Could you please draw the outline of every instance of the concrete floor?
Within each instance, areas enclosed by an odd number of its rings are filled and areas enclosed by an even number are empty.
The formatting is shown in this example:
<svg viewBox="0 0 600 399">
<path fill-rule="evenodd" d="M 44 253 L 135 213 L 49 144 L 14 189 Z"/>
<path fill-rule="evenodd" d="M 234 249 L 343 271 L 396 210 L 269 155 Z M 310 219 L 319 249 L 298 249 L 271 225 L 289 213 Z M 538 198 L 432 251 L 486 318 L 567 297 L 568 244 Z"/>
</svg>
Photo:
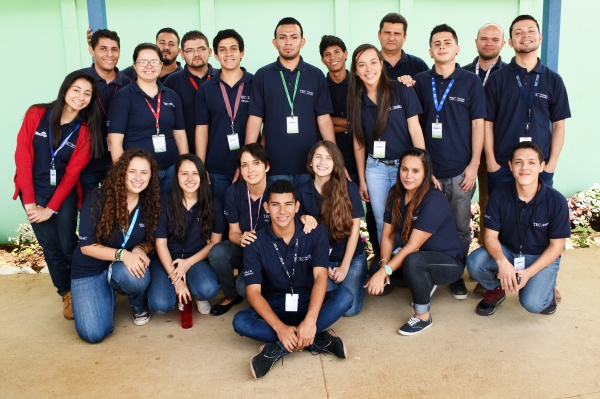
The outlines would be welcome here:
<svg viewBox="0 0 600 399">
<path fill-rule="evenodd" d="M 366 296 L 362 312 L 358 316 L 339 320 L 333 327 L 347 343 L 349 359 L 342 360 L 329 356 L 294 353 L 275 366 L 264 379 L 253 380 L 248 364 L 260 344 L 234 334 L 231 324 L 234 313 L 248 304 L 238 305 L 226 315 L 218 317 L 194 314 L 194 328 L 181 330 L 177 312 L 153 316 L 149 324 L 141 327 L 133 325 L 126 298 L 118 295 L 115 316 L 115 332 L 100 344 L 90 345 L 78 339 L 73 322 L 63 320 L 60 301 L 47 275 L 0 276 L 0 355 L 0 398 L 39 398 L 54 397 L 87 398 L 139 397 L 148 398 L 250 398 L 254 397 L 297 398 L 600 398 L 600 294 L 600 247 L 564 252 L 558 283 L 563 299 L 556 314 L 549 316 L 529 314 L 519 305 L 517 296 L 510 296 L 490 318 L 475 315 L 475 307 L 480 298 L 471 293 L 464 302 L 453 299 L 447 287 L 440 287 L 432 297 L 433 327 L 414 337 L 400 336 L 396 331 L 412 314 L 408 290 L 397 289 L 388 296 L 379 298 Z M 469 291 L 476 283 L 467 278 Z"/>
</svg>

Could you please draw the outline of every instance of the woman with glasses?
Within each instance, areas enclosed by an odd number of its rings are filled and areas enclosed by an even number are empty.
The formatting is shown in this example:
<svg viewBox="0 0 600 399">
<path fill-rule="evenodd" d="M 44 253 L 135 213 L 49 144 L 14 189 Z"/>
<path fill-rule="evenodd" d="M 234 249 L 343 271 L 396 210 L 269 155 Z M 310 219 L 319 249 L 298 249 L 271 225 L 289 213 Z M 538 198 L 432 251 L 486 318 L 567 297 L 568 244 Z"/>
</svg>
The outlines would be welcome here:
<svg viewBox="0 0 600 399">
<path fill-rule="evenodd" d="M 117 161 L 123 151 L 132 148 L 142 148 L 150 152 L 156 161 L 159 169 L 158 174 L 161 193 L 165 193 L 169 190 L 173 176 L 174 166 L 180 154 L 189 153 L 181 101 L 176 93 L 162 84 L 158 79 L 162 68 L 162 58 L 160 50 L 156 45 L 149 43 L 142 43 L 135 48 L 133 56 L 133 64 L 137 77 L 135 81 L 114 95 L 109 108 L 107 120 L 108 141 L 113 163 Z"/>
</svg>

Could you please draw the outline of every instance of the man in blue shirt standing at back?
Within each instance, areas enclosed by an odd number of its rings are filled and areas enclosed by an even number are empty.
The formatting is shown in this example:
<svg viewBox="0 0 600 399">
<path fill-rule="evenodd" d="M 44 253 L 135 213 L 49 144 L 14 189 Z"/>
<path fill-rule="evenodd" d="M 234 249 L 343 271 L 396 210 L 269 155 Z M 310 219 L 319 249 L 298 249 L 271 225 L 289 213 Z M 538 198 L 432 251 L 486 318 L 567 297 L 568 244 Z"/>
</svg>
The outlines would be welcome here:
<svg viewBox="0 0 600 399">
<path fill-rule="evenodd" d="M 421 58 L 408 54 L 402 49 L 407 37 L 407 20 L 401 15 L 397 13 L 389 13 L 383 17 L 380 23 L 380 28 L 378 32 L 378 37 L 381 47 L 381 53 L 384 59 L 385 68 L 384 68 L 390 79 L 394 80 L 402 76 L 408 75 L 412 77 L 419 73 L 429 69 L 427 65 Z"/>
</svg>

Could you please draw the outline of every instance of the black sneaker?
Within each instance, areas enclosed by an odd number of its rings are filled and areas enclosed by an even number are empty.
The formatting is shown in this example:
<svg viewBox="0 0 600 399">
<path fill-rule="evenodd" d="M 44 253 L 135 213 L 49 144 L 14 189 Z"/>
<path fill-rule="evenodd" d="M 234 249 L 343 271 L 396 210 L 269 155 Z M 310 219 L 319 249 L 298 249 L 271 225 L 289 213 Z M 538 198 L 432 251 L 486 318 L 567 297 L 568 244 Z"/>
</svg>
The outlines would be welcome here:
<svg viewBox="0 0 600 399">
<path fill-rule="evenodd" d="M 334 329 L 328 329 L 319 333 L 315 336 L 314 343 L 308 348 L 312 354 L 331 354 L 343 359 L 347 358 L 347 349 L 342 339 L 336 335 Z"/>
<path fill-rule="evenodd" d="M 417 334 L 428 328 L 432 326 L 432 317 L 430 314 L 429 320 L 425 321 L 418 318 L 412 317 L 409 320 L 409 321 L 398 330 L 398 333 L 402 335 L 408 336 Z"/>
<path fill-rule="evenodd" d="M 476 314 L 484 316 L 489 316 L 494 314 L 497 306 L 505 300 L 506 296 L 505 291 L 499 286 L 491 290 L 487 290 L 484 299 L 480 301 L 476 308 Z"/>
<path fill-rule="evenodd" d="M 461 277 L 460 279 L 451 284 L 450 283 L 450 287 L 452 295 L 455 299 L 459 299 L 462 300 L 467 298 L 468 294 L 468 292 L 464 281 Z"/>
<path fill-rule="evenodd" d="M 557 302 L 556 295 L 554 295 L 554 297 L 549 306 L 540 312 L 540 314 L 545 315 L 550 315 L 556 312 L 557 308 Z"/>
<path fill-rule="evenodd" d="M 258 354 L 251 359 L 251 371 L 255 379 L 260 378 L 267 374 L 276 362 L 281 358 L 283 366 L 283 357 L 290 354 L 286 350 L 277 343 L 268 343 L 260 347 Z"/>
</svg>

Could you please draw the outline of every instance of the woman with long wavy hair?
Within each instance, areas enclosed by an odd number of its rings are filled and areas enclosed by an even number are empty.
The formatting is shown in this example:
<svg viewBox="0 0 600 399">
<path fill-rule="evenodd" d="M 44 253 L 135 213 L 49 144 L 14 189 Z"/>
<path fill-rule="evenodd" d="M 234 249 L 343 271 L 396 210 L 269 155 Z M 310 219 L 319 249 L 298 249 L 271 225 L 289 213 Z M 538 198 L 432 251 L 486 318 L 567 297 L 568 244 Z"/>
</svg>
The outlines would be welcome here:
<svg viewBox="0 0 600 399">
<path fill-rule="evenodd" d="M 434 188 L 431 159 L 425 150 L 414 148 L 405 151 L 400 158 L 400 167 L 395 186 L 389 193 L 386 204 L 383 233 L 381 244 L 381 262 L 372 266 L 369 272 L 371 276 L 366 286 L 370 294 L 377 295 L 382 293 L 385 285 L 408 287 L 412 294 L 414 314 L 398 331 L 401 335 L 414 335 L 431 326 L 432 318 L 429 312 L 431 304 L 430 298 L 437 285 L 446 285 L 454 282 L 463 275 L 466 255 L 464 247 L 456 229 L 450 206 L 443 192 Z"/>
<path fill-rule="evenodd" d="M 16 169 L 14 199 L 20 198 L 37 239 L 42 248 L 50 275 L 59 295 L 63 297 L 63 314 L 66 319 L 73 319 L 70 282 L 70 269 L 74 250 L 77 244 L 77 236 L 76 232 L 78 207 L 81 203 L 81 189 L 78 183 L 80 171 L 87 165 L 91 156 L 98 159 L 103 153 L 100 125 L 100 115 L 96 104 L 97 90 L 94 78 L 84 71 L 76 71 L 66 76 L 59 90 L 56 100 L 50 103 L 33 105 L 26 112 L 23 123 L 17 137 L 15 156 Z"/>
<path fill-rule="evenodd" d="M 142 149 L 126 150 L 110 170 L 103 186 L 92 191 L 85 200 L 81 212 L 79 243 L 74 253 L 71 279 L 75 324 L 79 337 L 91 343 L 100 342 L 114 330 L 114 291 L 127 294 L 133 313 L 134 325 L 145 325 L 150 319 L 146 293 L 150 279 L 148 254 L 153 250 L 154 233 L 160 212 L 160 201 L 157 165 L 151 154 Z"/>
<path fill-rule="evenodd" d="M 159 313 L 165 313 L 173 309 L 177 301 L 183 305 L 195 298 L 199 313 L 208 314 L 211 308 L 208 300 L 216 296 L 219 289 L 217 278 L 208 261 L 208 255 L 211 248 L 221 241 L 226 226 L 220 201 L 214 200 L 209 185 L 208 174 L 204 165 L 200 158 L 193 154 L 184 154 L 176 161 L 172 185 L 167 197 L 163 198 L 162 210 L 155 235 L 155 243 L 158 259 L 152 259 L 150 266 L 152 278 L 148 291 L 148 298 L 151 311 Z"/>
<path fill-rule="evenodd" d="M 307 163 L 307 168 L 312 179 L 299 188 L 298 193 L 300 204 L 299 215 L 307 214 L 312 216 L 327 229 L 329 236 L 329 276 L 328 291 L 334 290 L 340 286 L 348 288 L 354 296 L 352 307 L 346 312 L 344 316 L 354 316 L 361 311 L 364 292 L 364 286 L 367 270 L 367 261 L 364 251 L 364 242 L 359 238 L 360 228 L 360 220 L 364 216 L 364 212 L 358 188 L 355 184 L 346 179 L 342 154 L 336 145 L 329 141 L 320 141 L 314 145 L 308 156 Z"/>
<path fill-rule="evenodd" d="M 353 135 L 355 155 L 358 170 L 360 195 L 364 201 L 370 201 L 377 227 L 378 240 L 381 241 L 385 200 L 389 190 L 394 185 L 399 163 L 399 157 L 405 149 L 413 147 L 425 148 L 423 133 L 417 116 L 423 112 L 414 88 L 406 86 L 396 81 L 390 81 L 383 69 L 383 57 L 374 45 L 364 44 L 356 48 L 353 54 L 347 100 L 347 112 L 349 125 Z"/>
</svg>

